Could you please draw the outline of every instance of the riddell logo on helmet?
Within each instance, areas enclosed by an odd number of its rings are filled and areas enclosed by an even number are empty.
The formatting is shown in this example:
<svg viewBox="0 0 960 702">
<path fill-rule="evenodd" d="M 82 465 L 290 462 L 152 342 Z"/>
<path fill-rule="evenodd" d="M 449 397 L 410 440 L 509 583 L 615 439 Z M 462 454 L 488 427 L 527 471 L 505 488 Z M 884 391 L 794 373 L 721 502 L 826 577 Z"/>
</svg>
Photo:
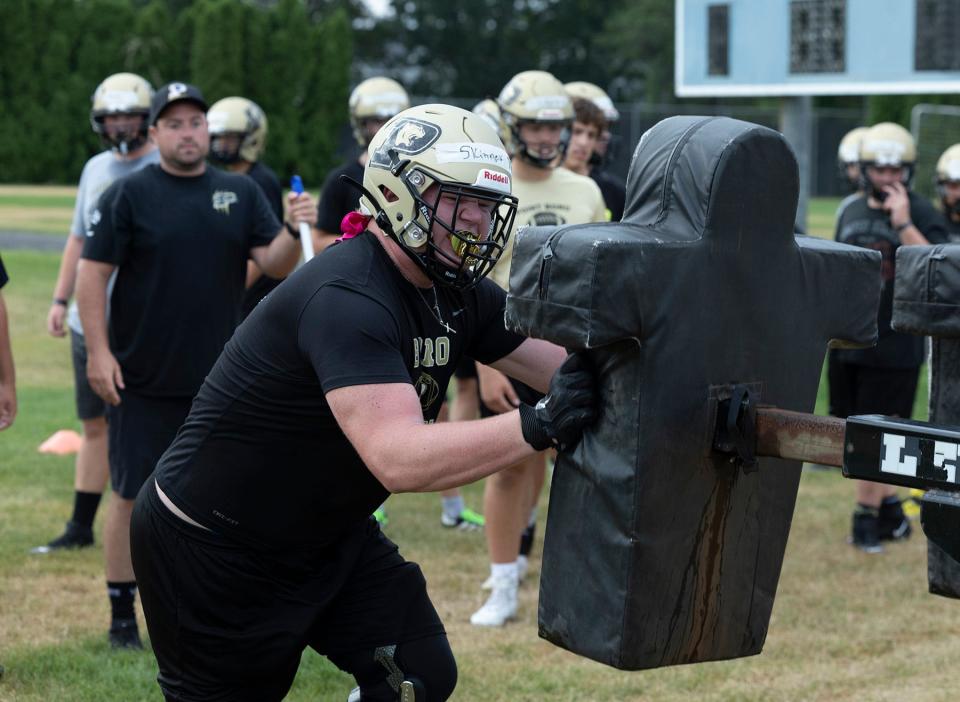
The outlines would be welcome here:
<svg viewBox="0 0 960 702">
<path fill-rule="evenodd" d="M 484 187 L 508 194 L 511 192 L 510 179 L 508 175 L 498 172 L 480 168 L 474 185 Z"/>
</svg>

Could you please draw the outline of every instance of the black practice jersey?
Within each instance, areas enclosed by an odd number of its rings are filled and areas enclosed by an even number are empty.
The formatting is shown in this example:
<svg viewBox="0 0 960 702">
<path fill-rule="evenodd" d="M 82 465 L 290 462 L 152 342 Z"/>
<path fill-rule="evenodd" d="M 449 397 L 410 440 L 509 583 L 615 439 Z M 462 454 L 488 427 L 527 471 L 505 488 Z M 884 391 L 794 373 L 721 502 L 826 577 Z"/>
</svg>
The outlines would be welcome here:
<svg viewBox="0 0 960 702">
<path fill-rule="evenodd" d="M 283 221 L 284 213 L 281 185 L 274 171 L 260 162 L 256 162 L 246 174 L 256 182 L 264 193 L 271 208 L 277 217 L 279 221 Z M 260 300 L 280 283 L 282 279 L 274 279 L 262 274 L 245 293 L 241 303 L 241 311 L 240 320 L 245 319 Z"/>
<path fill-rule="evenodd" d="M 152 165 L 114 183 L 103 195 L 91 218 L 93 228 L 84 244 L 82 257 L 119 266 L 111 301 L 110 344 L 122 368 L 126 388 L 148 396 L 193 397 L 236 326 L 245 285 L 246 263 L 251 248 L 268 244 L 282 227 L 259 187 L 247 176 L 226 173 L 209 166 L 201 176 L 177 177 L 164 172 L 159 165 Z"/>
<path fill-rule="evenodd" d="M 960 223 L 947 216 L 944 217 L 949 243 L 960 243 Z"/>
<path fill-rule="evenodd" d="M 364 167 L 354 160 L 337 168 L 329 173 L 324 183 L 320 201 L 318 205 L 318 215 L 317 228 L 332 234 L 339 234 L 341 230 L 341 221 L 349 213 L 357 209 L 359 205 L 360 192 L 354 187 L 340 180 L 340 175 L 346 175 L 361 183 L 363 182 Z"/>
<path fill-rule="evenodd" d="M 512 352 L 524 339 L 504 328 L 505 293 L 487 280 L 466 294 L 437 288 L 440 323 L 433 308 L 433 289 L 419 290 L 404 279 L 374 235 L 368 232 L 334 246 L 299 269 L 257 306 L 228 344 L 197 395 L 187 421 L 159 463 L 155 477 L 165 493 L 195 521 L 253 546 L 276 549 L 319 547 L 366 520 L 389 493 L 369 471 L 339 427 L 324 394 L 340 387 L 373 384 L 408 383 L 415 386 L 426 422 L 436 419 L 450 377 L 463 355 L 489 364 Z"/>
<path fill-rule="evenodd" d="M 278 220 L 282 222 L 284 213 L 282 187 L 277 176 L 274 171 L 264 164 L 257 162 L 251 166 L 246 175 L 254 180 L 265 194 L 268 203 Z"/>
<path fill-rule="evenodd" d="M 612 175 L 602 170 L 592 169 L 590 175 L 600 188 L 603 198 L 610 215 L 610 221 L 616 222 L 621 221 L 625 205 L 625 184 Z"/>
<path fill-rule="evenodd" d="M 869 208 L 866 196 L 860 195 L 845 199 L 838 214 L 835 236 L 837 241 L 876 250 L 882 254 L 881 272 L 882 284 L 878 316 L 878 345 L 865 349 L 839 349 L 834 352 L 836 359 L 843 362 L 875 367 L 896 368 L 916 368 L 923 362 L 924 340 L 919 336 L 896 332 L 891 327 L 894 288 L 896 251 L 900 245 L 899 235 L 892 229 L 887 211 Z M 947 237 L 942 217 L 926 199 L 909 192 L 911 220 L 923 235 L 933 244 L 946 242 Z"/>
<path fill-rule="evenodd" d="M 4 287 L 9 280 L 8 275 L 3 264 L 2 258 L 0 258 L 0 290 Z"/>
</svg>

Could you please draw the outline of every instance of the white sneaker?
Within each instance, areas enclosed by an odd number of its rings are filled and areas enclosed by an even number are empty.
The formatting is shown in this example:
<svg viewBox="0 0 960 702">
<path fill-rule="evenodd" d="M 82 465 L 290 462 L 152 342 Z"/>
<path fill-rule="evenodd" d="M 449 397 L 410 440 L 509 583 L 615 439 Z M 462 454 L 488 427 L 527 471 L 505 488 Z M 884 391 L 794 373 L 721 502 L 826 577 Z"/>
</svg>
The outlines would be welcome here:
<svg viewBox="0 0 960 702">
<path fill-rule="evenodd" d="M 529 560 L 527 556 L 519 555 L 517 561 L 518 579 L 518 583 L 522 583 L 529 569 Z M 481 586 L 481 589 L 489 591 L 493 589 L 494 577 L 491 573 Z"/>
<path fill-rule="evenodd" d="M 516 617 L 517 609 L 517 581 L 508 577 L 501 577 L 494 580 L 491 594 L 484 605 L 470 617 L 470 621 L 472 625 L 493 627 L 502 626 L 508 621 Z"/>
</svg>

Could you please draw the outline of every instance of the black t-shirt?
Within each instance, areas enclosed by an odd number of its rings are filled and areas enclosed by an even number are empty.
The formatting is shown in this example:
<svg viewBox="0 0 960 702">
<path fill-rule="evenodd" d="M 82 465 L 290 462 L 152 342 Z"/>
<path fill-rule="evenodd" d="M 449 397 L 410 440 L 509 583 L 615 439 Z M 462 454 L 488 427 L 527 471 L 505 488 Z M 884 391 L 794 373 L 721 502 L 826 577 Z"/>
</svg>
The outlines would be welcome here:
<svg viewBox="0 0 960 702">
<path fill-rule="evenodd" d="M 8 275 L 3 264 L 2 257 L 0 257 L 0 290 L 4 287 L 9 280 Z"/>
<path fill-rule="evenodd" d="M 883 280 L 878 315 L 878 343 L 875 347 L 853 350 L 843 349 L 834 351 L 836 359 L 843 362 L 866 366 L 889 368 L 914 368 L 922 365 L 924 353 L 924 338 L 919 336 L 896 332 L 891 327 L 895 274 L 895 256 L 900 244 L 899 235 L 892 229 L 887 211 L 869 208 L 865 195 L 850 196 L 842 203 L 837 220 L 835 239 L 840 242 L 877 250 L 882 254 L 881 275 Z M 928 201 L 911 192 L 909 196 L 911 221 L 932 244 L 946 242 L 947 236 L 942 217 Z"/>
<path fill-rule="evenodd" d="M 616 222 L 621 220 L 625 206 L 625 185 L 618 179 L 614 176 L 604 171 L 595 168 L 591 170 L 590 177 L 596 182 L 600 189 L 607 208 L 610 212 L 611 220 Z"/>
<path fill-rule="evenodd" d="M 271 208 L 277 217 L 278 221 L 282 222 L 284 216 L 281 185 L 274 171 L 260 162 L 256 162 L 246 174 L 256 182 L 264 193 Z M 283 279 L 275 279 L 262 274 L 245 293 L 241 305 L 240 320 L 245 319 L 260 300 L 280 283 Z"/>
<path fill-rule="evenodd" d="M 960 243 L 960 222 L 955 221 L 948 215 L 944 215 L 944 220 L 946 228 L 948 239 L 950 243 Z"/>
<path fill-rule="evenodd" d="M 440 316 L 453 330 L 448 332 L 434 317 L 432 290 L 419 291 L 403 278 L 373 234 L 367 233 L 336 245 L 307 263 L 260 303 L 229 342 L 196 397 L 186 422 L 157 466 L 156 478 L 163 491 L 195 521 L 257 548 L 318 548 L 364 521 L 389 494 L 369 471 L 341 430 L 324 397 L 335 388 L 369 384 L 408 383 L 416 387 L 426 422 L 436 420 L 450 376 L 463 355 L 489 364 L 512 352 L 524 339 L 504 328 L 505 293 L 489 280 L 464 294 L 438 288 Z"/>
<path fill-rule="evenodd" d="M 348 214 L 358 208 L 360 195 L 359 191 L 354 187 L 340 180 L 340 175 L 346 175 L 361 183 L 363 182 L 364 168 L 358 161 L 354 160 L 339 167 L 329 173 L 324 183 L 320 201 L 318 205 L 318 215 L 317 228 L 332 234 L 339 234 L 341 230 L 341 221 Z"/>
<path fill-rule="evenodd" d="M 238 323 L 240 303 L 244 291 L 246 264 L 251 248 L 269 244 L 281 226 L 259 187 L 247 176 L 226 173 L 209 166 L 201 176 L 176 178 L 156 165 L 152 165 L 114 183 L 101 198 L 91 218 L 93 234 L 86 239 L 82 257 L 119 266 L 111 301 L 110 345 L 122 368 L 126 388 L 147 396 L 193 397 Z"/>
<path fill-rule="evenodd" d="M 282 222 L 284 212 L 282 192 L 282 188 L 278 178 L 274 171 L 263 163 L 257 162 L 252 165 L 250 170 L 245 174 L 256 182 L 263 192 L 271 209 L 277 217 L 278 221 Z"/>
</svg>

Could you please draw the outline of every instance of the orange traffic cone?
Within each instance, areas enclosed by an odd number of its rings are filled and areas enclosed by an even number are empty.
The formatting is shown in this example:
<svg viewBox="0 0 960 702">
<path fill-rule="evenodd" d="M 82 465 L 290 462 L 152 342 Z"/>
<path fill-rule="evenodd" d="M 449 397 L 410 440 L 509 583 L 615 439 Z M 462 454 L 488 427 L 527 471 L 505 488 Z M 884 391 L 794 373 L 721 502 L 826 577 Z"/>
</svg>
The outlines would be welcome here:
<svg viewBox="0 0 960 702">
<path fill-rule="evenodd" d="M 41 444 L 38 449 L 39 452 L 60 455 L 68 455 L 78 452 L 82 441 L 81 437 L 75 430 L 58 430 Z"/>
</svg>

